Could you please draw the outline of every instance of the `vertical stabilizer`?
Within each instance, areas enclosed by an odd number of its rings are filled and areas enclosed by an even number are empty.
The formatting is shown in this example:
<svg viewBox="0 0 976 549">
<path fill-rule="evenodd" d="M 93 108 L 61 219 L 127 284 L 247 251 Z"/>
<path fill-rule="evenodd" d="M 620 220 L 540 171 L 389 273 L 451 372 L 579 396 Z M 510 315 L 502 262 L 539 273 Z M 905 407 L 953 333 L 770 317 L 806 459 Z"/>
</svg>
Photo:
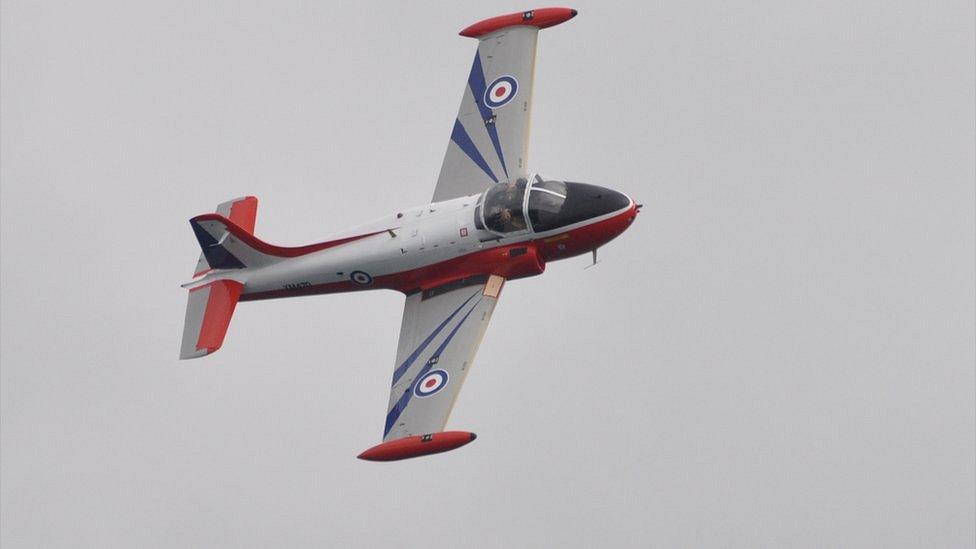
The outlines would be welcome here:
<svg viewBox="0 0 976 549">
<path fill-rule="evenodd" d="M 253 234 L 255 225 L 258 201 L 256 197 L 250 196 L 246 196 L 225 202 L 217 206 L 216 213 L 228 219 L 248 233 Z M 213 268 L 207 260 L 204 253 L 201 253 L 196 267 L 194 271 L 194 277 L 200 276 Z"/>
</svg>

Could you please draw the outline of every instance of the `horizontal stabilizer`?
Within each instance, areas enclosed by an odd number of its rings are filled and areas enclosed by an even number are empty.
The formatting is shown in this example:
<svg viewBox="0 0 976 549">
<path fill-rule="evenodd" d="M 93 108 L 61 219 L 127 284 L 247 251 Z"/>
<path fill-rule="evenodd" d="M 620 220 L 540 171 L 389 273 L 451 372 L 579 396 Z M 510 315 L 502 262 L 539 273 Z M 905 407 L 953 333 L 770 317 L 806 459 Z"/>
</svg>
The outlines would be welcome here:
<svg viewBox="0 0 976 549">
<path fill-rule="evenodd" d="M 180 359 L 197 358 L 214 352 L 220 348 L 244 285 L 234 280 L 221 280 L 190 290 L 188 297 Z"/>
</svg>

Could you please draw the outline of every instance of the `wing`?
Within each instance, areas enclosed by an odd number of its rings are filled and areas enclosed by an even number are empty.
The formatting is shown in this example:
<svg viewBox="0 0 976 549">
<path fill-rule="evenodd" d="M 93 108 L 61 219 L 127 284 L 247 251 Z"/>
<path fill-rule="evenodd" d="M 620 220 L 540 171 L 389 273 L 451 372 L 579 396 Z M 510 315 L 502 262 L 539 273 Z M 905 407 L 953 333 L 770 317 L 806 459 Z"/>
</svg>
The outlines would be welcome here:
<svg viewBox="0 0 976 549">
<path fill-rule="evenodd" d="M 383 438 L 385 442 L 415 435 L 425 435 L 442 431 L 486 330 L 504 281 L 500 276 L 474 277 L 407 296 L 401 327 L 397 356 Z"/>
<path fill-rule="evenodd" d="M 474 24 L 460 33 L 465 36 L 478 37 L 480 41 L 463 94 L 458 116 L 455 121 L 432 201 L 440 201 L 481 192 L 494 183 L 526 177 L 527 151 L 538 29 L 558 24 L 576 15 L 576 11 L 565 8 L 547 8 L 493 18 Z"/>
</svg>

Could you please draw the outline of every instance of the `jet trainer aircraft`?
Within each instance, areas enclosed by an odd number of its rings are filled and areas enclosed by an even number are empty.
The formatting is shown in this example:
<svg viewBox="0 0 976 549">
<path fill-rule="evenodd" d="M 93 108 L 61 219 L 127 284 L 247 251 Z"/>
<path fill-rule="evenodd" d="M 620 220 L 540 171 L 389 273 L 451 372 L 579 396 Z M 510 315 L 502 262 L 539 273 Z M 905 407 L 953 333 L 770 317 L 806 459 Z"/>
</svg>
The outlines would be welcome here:
<svg viewBox="0 0 976 549">
<path fill-rule="evenodd" d="M 258 199 L 248 196 L 220 204 L 215 213 L 196 216 L 189 221 L 202 249 L 192 281 L 184 285 L 189 291 L 180 359 L 199 358 L 220 349 L 237 302 L 388 288 L 406 294 L 382 443 L 359 454 L 361 460 L 388 461 L 442 452 L 462 446 L 476 437 L 472 432 L 442 431 L 480 344 L 505 282 L 544 273 L 547 262 L 592 253 L 628 228 L 641 207 L 623 193 L 593 185 L 545 178 L 527 171 L 527 149 L 538 30 L 563 23 L 578 14 L 570 8 L 546 8 L 485 19 L 461 31 L 460 35 L 480 40 L 430 204 L 407 209 L 337 235 L 329 241 L 298 247 L 283 247 L 267 244 L 253 235 Z"/>
</svg>

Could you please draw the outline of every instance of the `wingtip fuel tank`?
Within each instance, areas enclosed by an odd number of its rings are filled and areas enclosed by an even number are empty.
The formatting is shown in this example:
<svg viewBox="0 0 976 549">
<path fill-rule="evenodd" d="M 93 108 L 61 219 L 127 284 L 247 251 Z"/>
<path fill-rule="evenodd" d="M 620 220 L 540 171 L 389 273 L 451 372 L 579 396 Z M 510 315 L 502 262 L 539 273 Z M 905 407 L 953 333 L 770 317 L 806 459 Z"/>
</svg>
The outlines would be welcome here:
<svg viewBox="0 0 976 549">
<path fill-rule="evenodd" d="M 385 442 L 371 448 L 361 453 L 357 458 L 368 461 L 394 461 L 450 451 L 470 443 L 478 437 L 475 433 L 460 431 L 447 431 L 429 434 L 411 436 Z"/>
</svg>

